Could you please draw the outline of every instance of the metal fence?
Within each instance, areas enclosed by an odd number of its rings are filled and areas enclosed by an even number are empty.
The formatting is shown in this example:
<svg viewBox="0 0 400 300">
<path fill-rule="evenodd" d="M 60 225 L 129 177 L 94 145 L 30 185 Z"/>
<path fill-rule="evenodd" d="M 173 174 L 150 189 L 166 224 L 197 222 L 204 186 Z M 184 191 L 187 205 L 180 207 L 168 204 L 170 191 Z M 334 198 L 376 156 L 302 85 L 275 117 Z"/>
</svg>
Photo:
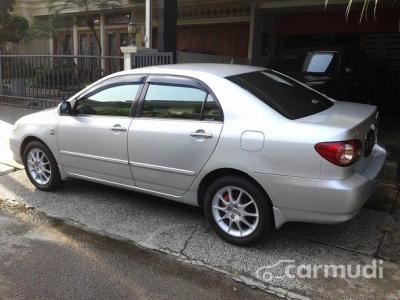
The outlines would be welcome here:
<svg viewBox="0 0 400 300">
<path fill-rule="evenodd" d="M 56 106 L 62 101 L 72 96 L 86 86 L 99 79 L 109 74 L 123 70 L 123 57 L 114 56 L 64 55 L 20 54 L 0 53 L 0 104 L 6 104 L 30 107 L 45 108 Z M 132 68 L 136 68 L 141 67 L 173 63 L 173 53 L 159 52 L 145 53 L 137 53 L 132 56 Z"/>
<path fill-rule="evenodd" d="M 131 59 L 132 64 L 131 68 L 138 68 L 142 67 L 159 65 L 172 64 L 173 62 L 173 53 L 171 52 L 147 52 L 143 53 L 138 53 L 132 54 L 132 61 Z"/>
<path fill-rule="evenodd" d="M 96 56 L 50 55 L 24 54 L 0 54 L 0 103 L 5 104 L 43 108 L 56 106 L 60 102 L 68 98 L 89 84 L 108 74 L 122 70 L 123 66 L 123 59 L 119 57 L 104 56 L 100 57 Z"/>
</svg>

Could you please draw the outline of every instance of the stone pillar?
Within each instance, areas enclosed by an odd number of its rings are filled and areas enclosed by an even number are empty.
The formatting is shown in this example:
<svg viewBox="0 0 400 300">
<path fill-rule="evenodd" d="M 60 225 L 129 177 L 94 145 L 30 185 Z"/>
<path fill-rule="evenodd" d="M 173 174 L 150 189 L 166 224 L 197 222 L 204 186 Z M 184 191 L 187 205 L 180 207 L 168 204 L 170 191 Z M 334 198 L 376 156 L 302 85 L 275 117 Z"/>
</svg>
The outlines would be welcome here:
<svg viewBox="0 0 400 300">
<path fill-rule="evenodd" d="M 122 47 L 120 48 L 122 53 L 123 53 L 124 65 L 124 70 L 128 70 L 132 69 L 132 54 L 137 53 L 137 47 L 133 46 L 125 46 L 127 47 Z"/>
<path fill-rule="evenodd" d="M 135 53 L 154 53 L 159 51 L 156 49 L 141 48 L 134 46 L 128 46 L 126 47 L 122 47 L 120 48 L 122 53 L 123 53 L 124 65 L 124 70 L 128 70 L 132 69 L 132 58 Z"/>
</svg>

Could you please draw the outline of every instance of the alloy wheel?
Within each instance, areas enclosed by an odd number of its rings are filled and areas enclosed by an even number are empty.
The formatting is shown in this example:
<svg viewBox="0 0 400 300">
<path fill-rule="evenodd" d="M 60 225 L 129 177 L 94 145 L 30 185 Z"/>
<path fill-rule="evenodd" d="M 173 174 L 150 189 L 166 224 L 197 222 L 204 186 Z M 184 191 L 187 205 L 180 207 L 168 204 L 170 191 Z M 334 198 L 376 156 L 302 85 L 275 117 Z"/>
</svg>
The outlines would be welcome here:
<svg viewBox="0 0 400 300">
<path fill-rule="evenodd" d="M 243 189 L 235 186 L 227 186 L 220 189 L 213 198 L 212 203 L 212 213 L 215 221 L 222 230 L 229 235 L 235 237 L 245 237 L 251 235 L 256 229 L 258 225 L 260 217 L 259 214 L 259 210 L 255 201 L 251 195 Z"/>
<path fill-rule="evenodd" d="M 37 148 L 34 148 L 29 151 L 27 158 L 27 165 L 29 173 L 31 177 L 37 184 L 42 185 L 46 185 L 50 181 L 52 174 L 50 162 L 47 156 L 42 150 Z"/>
</svg>

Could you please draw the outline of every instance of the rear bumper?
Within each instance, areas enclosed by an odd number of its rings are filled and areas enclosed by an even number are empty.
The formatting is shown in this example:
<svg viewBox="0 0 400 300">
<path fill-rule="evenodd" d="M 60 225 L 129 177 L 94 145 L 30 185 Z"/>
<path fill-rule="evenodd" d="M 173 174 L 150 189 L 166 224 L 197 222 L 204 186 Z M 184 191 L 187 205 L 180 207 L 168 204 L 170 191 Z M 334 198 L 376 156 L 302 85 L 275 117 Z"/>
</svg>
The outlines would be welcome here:
<svg viewBox="0 0 400 300">
<path fill-rule="evenodd" d="M 262 174 L 253 174 L 255 178 L 265 189 L 270 197 L 274 207 L 274 211 L 276 227 L 280 227 L 284 223 L 293 221 L 332 224 L 346 221 L 354 217 L 369 198 L 376 188 L 378 182 L 377 178 L 383 167 L 386 159 L 386 150 L 379 145 L 375 145 L 371 154 L 372 158 L 370 164 L 366 170 L 360 174 L 356 174 L 349 178 L 341 180 L 326 180 Z"/>
</svg>

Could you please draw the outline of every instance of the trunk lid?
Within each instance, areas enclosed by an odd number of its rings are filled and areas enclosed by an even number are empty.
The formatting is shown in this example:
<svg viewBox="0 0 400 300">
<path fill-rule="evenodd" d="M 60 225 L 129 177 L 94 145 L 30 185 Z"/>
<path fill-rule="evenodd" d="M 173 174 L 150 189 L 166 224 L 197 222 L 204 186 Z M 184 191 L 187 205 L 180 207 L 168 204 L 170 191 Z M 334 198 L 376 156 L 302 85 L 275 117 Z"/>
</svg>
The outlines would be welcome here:
<svg viewBox="0 0 400 300">
<path fill-rule="evenodd" d="M 319 142 L 340 141 L 354 139 L 359 139 L 362 144 L 362 154 L 360 159 L 354 164 L 345 168 L 347 177 L 351 175 L 352 171 L 359 173 L 363 172 L 369 164 L 371 158 L 370 154 L 374 145 L 377 141 L 378 123 L 378 116 L 377 107 L 371 105 L 338 101 L 335 101 L 334 105 L 328 109 L 319 113 L 297 120 L 300 122 L 333 128 L 337 128 L 334 135 L 327 140 L 323 140 Z"/>
</svg>

